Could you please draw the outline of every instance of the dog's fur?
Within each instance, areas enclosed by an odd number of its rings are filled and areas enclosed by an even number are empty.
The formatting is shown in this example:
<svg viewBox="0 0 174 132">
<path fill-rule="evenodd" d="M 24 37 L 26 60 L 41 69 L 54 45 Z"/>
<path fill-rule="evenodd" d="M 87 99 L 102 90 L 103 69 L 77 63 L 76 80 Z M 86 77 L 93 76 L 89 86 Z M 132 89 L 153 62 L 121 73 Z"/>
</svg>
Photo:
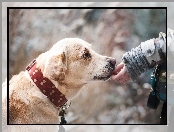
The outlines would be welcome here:
<svg viewBox="0 0 174 132">
<path fill-rule="evenodd" d="M 84 85 L 92 81 L 97 80 L 108 80 L 115 67 L 115 59 L 100 55 L 93 51 L 90 44 L 80 39 L 76 38 L 67 38 L 58 42 L 47 52 L 43 53 L 36 58 L 37 64 L 37 68 L 40 69 L 44 76 L 51 80 L 54 85 L 65 95 L 68 100 L 70 100 L 76 96 Z M 37 87 L 33 82 L 30 77 L 27 71 L 22 71 L 17 75 L 13 76 L 9 82 L 9 123 L 12 124 L 59 124 L 59 111 L 49 100 Z M 2 92 L 3 120 L 3 131 L 6 132 L 8 131 L 13 132 L 28 132 L 51 131 L 57 131 L 57 127 L 49 126 L 44 127 L 44 126 L 6 126 L 7 120 L 7 82 L 4 82 L 2 86 L 3 94 Z"/>
</svg>

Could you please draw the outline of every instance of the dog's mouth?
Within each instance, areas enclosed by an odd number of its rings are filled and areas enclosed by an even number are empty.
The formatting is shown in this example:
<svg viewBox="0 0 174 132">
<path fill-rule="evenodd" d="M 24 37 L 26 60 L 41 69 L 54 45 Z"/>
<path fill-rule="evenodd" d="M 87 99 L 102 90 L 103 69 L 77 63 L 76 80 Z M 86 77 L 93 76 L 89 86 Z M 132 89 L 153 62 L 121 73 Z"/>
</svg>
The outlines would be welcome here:
<svg viewBox="0 0 174 132">
<path fill-rule="evenodd" d="M 97 80 L 101 80 L 105 81 L 109 79 L 111 76 L 115 68 L 111 67 L 110 66 L 109 71 L 106 75 L 106 73 L 103 75 L 98 75 L 94 76 L 94 78 L 92 79 Z"/>
<path fill-rule="evenodd" d="M 94 80 L 104 80 L 105 81 L 109 79 L 110 78 L 110 74 L 109 76 L 102 76 L 98 75 L 100 76 L 94 76 Z"/>
</svg>

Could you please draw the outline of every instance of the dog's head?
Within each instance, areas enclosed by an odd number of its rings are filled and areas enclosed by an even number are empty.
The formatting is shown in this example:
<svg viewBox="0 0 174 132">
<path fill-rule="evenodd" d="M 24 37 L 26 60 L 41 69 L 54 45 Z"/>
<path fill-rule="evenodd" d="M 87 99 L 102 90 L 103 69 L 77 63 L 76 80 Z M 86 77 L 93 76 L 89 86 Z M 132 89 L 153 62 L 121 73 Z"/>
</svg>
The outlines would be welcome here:
<svg viewBox="0 0 174 132">
<path fill-rule="evenodd" d="M 105 80 L 109 79 L 115 67 L 116 61 L 114 58 L 106 57 L 108 56 L 103 56 L 98 54 L 93 50 L 91 49 L 91 45 L 88 43 L 80 39 L 76 38 L 66 38 L 56 43 L 45 55 L 45 63 L 43 73 L 44 76 L 55 81 L 65 81 L 65 80 L 70 82 L 77 81 L 81 83 L 88 83 L 89 81 L 98 80 Z"/>
</svg>

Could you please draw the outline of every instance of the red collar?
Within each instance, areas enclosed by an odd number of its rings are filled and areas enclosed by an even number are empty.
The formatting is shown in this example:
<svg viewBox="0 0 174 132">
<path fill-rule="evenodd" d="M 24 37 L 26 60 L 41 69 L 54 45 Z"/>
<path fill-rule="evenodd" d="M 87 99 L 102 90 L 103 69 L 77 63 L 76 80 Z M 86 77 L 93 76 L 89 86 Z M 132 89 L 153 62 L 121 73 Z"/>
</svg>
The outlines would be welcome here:
<svg viewBox="0 0 174 132">
<path fill-rule="evenodd" d="M 29 73 L 30 76 L 33 81 L 43 94 L 47 96 L 47 97 L 55 106 L 60 108 L 68 101 L 65 96 L 65 95 L 62 94 L 55 86 L 48 78 L 44 77 L 43 76 L 42 72 L 38 69 L 36 67 L 36 60 L 32 60 L 34 61 L 30 63 L 26 68 L 26 69 Z"/>
</svg>

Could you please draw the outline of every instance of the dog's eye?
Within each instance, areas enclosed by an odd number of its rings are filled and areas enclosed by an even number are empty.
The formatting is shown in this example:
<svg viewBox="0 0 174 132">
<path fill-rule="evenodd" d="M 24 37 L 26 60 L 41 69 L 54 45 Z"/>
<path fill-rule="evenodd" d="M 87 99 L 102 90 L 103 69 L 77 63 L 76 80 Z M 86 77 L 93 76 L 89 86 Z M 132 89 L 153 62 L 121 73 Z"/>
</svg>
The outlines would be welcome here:
<svg viewBox="0 0 174 132">
<path fill-rule="evenodd" d="M 85 59 L 87 59 L 91 57 L 91 54 L 88 52 L 86 52 L 81 56 Z"/>
</svg>

